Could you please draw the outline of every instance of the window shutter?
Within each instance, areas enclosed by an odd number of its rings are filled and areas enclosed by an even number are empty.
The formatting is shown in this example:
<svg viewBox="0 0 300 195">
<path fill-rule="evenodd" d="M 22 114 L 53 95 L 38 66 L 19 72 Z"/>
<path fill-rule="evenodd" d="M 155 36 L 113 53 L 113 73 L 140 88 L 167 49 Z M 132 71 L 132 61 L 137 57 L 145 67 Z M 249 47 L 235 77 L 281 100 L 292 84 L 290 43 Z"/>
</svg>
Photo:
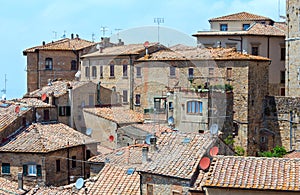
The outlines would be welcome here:
<svg viewBox="0 0 300 195">
<path fill-rule="evenodd" d="M 70 111 L 71 113 L 71 109 L 70 106 L 66 106 L 66 116 L 70 116 L 71 115 Z"/>
<path fill-rule="evenodd" d="M 26 176 L 27 176 L 27 165 L 23 165 L 23 175 Z"/>
<path fill-rule="evenodd" d="M 41 165 L 37 165 L 37 176 L 42 176 L 42 172 Z"/>
<path fill-rule="evenodd" d="M 59 107 L 59 116 L 62 116 L 62 107 Z"/>
</svg>

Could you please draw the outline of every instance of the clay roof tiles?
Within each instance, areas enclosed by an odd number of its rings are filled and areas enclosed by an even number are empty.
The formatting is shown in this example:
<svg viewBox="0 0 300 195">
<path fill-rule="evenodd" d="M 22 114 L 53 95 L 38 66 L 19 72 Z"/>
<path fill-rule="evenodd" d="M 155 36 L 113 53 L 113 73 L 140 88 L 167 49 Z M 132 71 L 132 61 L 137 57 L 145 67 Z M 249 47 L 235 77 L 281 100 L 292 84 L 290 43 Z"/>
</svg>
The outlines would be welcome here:
<svg viewBox="0 0 300 195">
<path fill-rule="evenodd" d="M 102 108 L 84 108 L 84 112 L 89 113 L 102 118 L 121 124 L 122 123 L 136 123 L 143 122 L 144 120 L 143 114 L 141 113 L 136 112 L 132 110 L 121 108 L 123 107 L 115 107 L 109 108 L 106 107 Z"/>
<path fill-rule="evenodd" d="M 0 194 L 3 195 L 7 195 L 16 194 L 21 195 L 26 193 L 27 187 L 25 186 L 22 187 L 26 190 L 22 190 L 18 189 L 18 183 L 13 181 L 11 181 L 2 177 L 0 177 Z"/>
<path fill-rule="evenodd" d="M 296 191 L 300 191 L 300 159 L 274 158 L 243 157 L 231 156 L 219 156 L 213 159 L 212 165 L 209 171 L 209 175 L 206 180 L 205 186 L 209 187 L 230 188 L 248 189 L 265 190 L 273 190 Z"/>
<path fill-rule="evenodd" d="M 300 151 L 294 151 L 290 153 L 289 153 L 284 156 L 286 158 L 299 158 L 300 160 Z"/>
<path fill-rule="evenodd" d="M 68 147 L 78 146 L 80 145 L 96 143 L 93 139 L 75 130 L 64 124 L 60 123 L 46 124 L 35 123 L 22 130 L 12 136 L 5 142 L 0 145 L 0 152 L 18 152 L 41 153 L 45 153 L 61 149 Z"/>
<path fill-rule="evenodd" d="M 23 98 L 21 99 L 14 99 L 13 101 L 17 103 L 19 103 L 23 105 L 26 105 L 31 107 L 40 108 L 46 108 L 55 107 L 55 106 L 42 101 L 42 100 L 35 98 Z"/>
<path fill-rule="evenodd" d="M 270 18 L 254 14 L 246 12 L 238 12 L 240 13 L 236 13 L 224 16 L 213 18 L 209 20 L 209 22 L 220 21 L 254 21 L 271 20 Z"/>
<path fill-rule="evenodd" d="M 48 43 L 44 45 L 32 47 L 27 49 L 23 51 L 24 55 L 29 52 L 34 52 L 37 50 L 67 50 L 71 51 L 76 50 L 80 50 L 85 48 L 97 44 L 83 39 L 77 38 L 72 39 L 66 38 L 60 40 Z"/>
</svg>

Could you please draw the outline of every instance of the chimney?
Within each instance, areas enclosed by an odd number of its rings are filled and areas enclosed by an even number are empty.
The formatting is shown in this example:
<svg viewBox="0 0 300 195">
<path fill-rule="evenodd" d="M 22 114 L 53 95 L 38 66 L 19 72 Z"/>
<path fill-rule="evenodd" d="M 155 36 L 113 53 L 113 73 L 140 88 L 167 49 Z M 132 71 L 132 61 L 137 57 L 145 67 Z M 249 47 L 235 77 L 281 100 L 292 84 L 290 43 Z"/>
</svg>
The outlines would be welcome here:
<svg viewBox="0 0 300 195">
<path fill-rule="evenodd" d="M 74 34 L 72 33 L 71 35 L 71 39 L 74 39 Z"/>
<path fill-rule="evenodd" d="M 143 163 L 147 162 L 148 158 L 148 151 L 149 151 L 148 147 L 143 147 L 142 150 L 142 163 Z"/>
<path fill-rule="evenodd" d="M 76 33 L 76 38 L 79 39 L 79 35 L 77 34 Z"/>
<path fill-rule="evenodd" d="M 156 144 L 157 138 L 154 136 L 150 138 L 150 147 L 151 151 L 156 151 L 157 149 Z"/>
<path fill-rule="evenodd" d="M 45 41 L 44 42 L 43 40 L 42 45 L 45 46 Z"/>
<path fill-rule="evenodd" d="M 18 188 L 19 190 L 23 190 L 23 173 L 22 172 L 18 172 Z"/>
</svg>

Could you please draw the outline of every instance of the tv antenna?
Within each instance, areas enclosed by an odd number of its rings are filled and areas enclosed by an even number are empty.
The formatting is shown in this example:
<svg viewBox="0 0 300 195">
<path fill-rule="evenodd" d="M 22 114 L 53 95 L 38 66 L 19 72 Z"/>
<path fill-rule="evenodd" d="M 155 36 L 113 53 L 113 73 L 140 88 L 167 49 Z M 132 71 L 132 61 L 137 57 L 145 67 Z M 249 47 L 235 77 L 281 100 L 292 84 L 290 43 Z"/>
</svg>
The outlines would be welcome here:
<svg viewBox="0 0 300 195">
<path fill-rule="evenodd" d="M 7 81 L 6 74 L 5 74 L 4 87 L 5 85 L 4 89 L 1 90 L 1 91 L 5 96 L 7 91 L 6 89 Z"/>
<path fill-rule="evenodd" d="M 53 39 L 57 39 L 57 32 L 56 31 L 52 31 L 53 35 Z"/>
<path fill-rule="evenodd" d="M 102 31 L 103 37 L 105 37 L 105 32 L 108 31 L 108 28 L 104 26 L 101 26 L 101 30 L 99 31 Z"/>
<path fill-rule="evenodd" d="M 154 18 L 154 23 L 157 23 L 158 27 L 158 44 L 159 42 L 159 31 L 160 33 L 159 29 L 159 25 L 162 23 L 164 23 L 164 18 Z"/>
<path fill-rule="evenodd" d="M 92 33 L 92 42 L 96 41 L 95 40 L 95 35 L 96 34 Z"/>
<path fill-rule="evenodd" d="M 117 39 L 119 39 L 119 32 L 123 29 L 117 28 L 114 30 L 117 31 Z"/>
<path fill-rule="evenodd" d="M 66 30 L 64 30 L 64 33 L 61 38 L 66 38 Z"/>
</svg>

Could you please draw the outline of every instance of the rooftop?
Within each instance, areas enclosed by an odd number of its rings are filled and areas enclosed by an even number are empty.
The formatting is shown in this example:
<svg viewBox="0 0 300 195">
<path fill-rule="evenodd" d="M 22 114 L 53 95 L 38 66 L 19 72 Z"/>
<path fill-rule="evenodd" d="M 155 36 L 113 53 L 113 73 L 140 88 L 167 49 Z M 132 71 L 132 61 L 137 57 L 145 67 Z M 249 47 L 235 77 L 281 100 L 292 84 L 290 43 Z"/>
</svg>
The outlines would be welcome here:
<svg viewBox="0 0 300 195">
<path fill-rule="evenodd" d="M 296 191 L 300 191 L 300 159 L 274 158 L 243 157 L 231 156 L 219 156 L 214 158 L 211 166 L 209 172 L 210 172 L 208 178 L 206 179 L 205 186 L 209 187 L 228 188 L 250 189 L 265 190 L 273 190 Z"/>
<path fill-rule="evenodd" d="M 3 195 L 19 194 L 20 195 L 25 194 L 26 191 L 24 190 L 19 190 L 18 187 L 18 183 L 16 182 L 11 181 L 6 179 L 2 177 L 0 177 L 0 194 Z M 25 186 L 23 186 L 24 189 L 28 188 Z"/>
<path fill-rule="evenodd" d="M 289 153 L 284 156 L 286 158 L 299 158 L 300 160 L 300 151 L 293 151 Z"/>
<path fill-rule="evenodd" d="M 85 48 L 97 44 L 83 39 L 78 38 L 68 39 L 70 38 L 65 38 L 57 41 L 53 41 L 44 45 L 32 47 L 24 50 L 22 54 L 27 55 L 27 53 L 35 52 L 38 50 L 67 50 L 71 51 L 76 50 L 81 50 Z"/>
<path fill-rule="evenodd" d="M 115 122 L 119 124 L 132 123 L 140 123 L 144 121 L 143 114 L 141 113 L 136 112 L 132 110 L 121 108 L 123 107 L 115 107 L 109 108 L 105 107 L 101 108 L 96 107 L 98 108 L 84 108 L 83 111 L 108 120 Z"/>
<path fill-rule="evenodd" d="M 45 153 L 65 148 L 94 143 L 97 143 L 93 139 L 73 129 L 68 126 L 61 123 L 45 124 L 35 123 L 21 130 L 12 136 L 5 142 L 0 145 L 0 152 L 20 152 L 41 153 Z"/>
<path fill-rule="evenodd" d="M 25 107 L 25 105 L 36 108 L 46 108 L 55 107 L 55 106 L 42 101 L 42 100 L 35 98 L 24 98 L 20 99 L 15 99 L 11 101 L 13 101 L 20 104 L 20 105 L 24 105 Z"/>
<path fill-rule="evenodd" d="M 42 95 L 45 94 L 48 96 L 49 94 L 53 93 L 54 97 L 59 97 L 68 93 L 68 88 L 76 89 L 77 88 L 89 83 L 90 81 L 62 81 L 58 80 L 60 81 L 52 81 L 50 85 L 44 86 L 40 89 L 38 89 L 25 95 L 24 94 L 24 98 L 32 97 L 37 98 L 41 98 Z M 96 88 L 95 89 L 96 91 Z"/>
<path fill-rule="evenodd" d="M 209 22 L 222 21 L 259 21 L 266 20 L 273 21 L 270 18 L 254 14 L 246 12 L 241 12 L 233 14 L 223 16 L 210 19 Z"/>
</svg>

